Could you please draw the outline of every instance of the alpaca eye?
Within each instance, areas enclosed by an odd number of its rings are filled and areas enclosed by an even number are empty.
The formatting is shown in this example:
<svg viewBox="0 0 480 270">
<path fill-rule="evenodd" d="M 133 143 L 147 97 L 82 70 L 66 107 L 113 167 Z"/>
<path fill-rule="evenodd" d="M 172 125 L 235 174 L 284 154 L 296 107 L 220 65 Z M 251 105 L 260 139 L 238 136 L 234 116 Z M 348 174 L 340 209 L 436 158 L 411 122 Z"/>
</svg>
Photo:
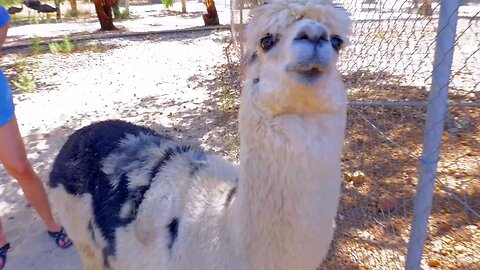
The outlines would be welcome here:
<svg viewBox="0 0 480 270">
<path fill-rule="evenodd" d="M 337 36 L 333 36 L 335 37 L 332 37 L 330 41 L 333 48 L 336 52 L 340 52 L 339 51 L 341 48 L 343 44 L 343 40 L 339 37 Z"/>
<path fill-rule="evenodd" d="M 266 34 L 260 41 L 262 49 L 266 52 L 270 50 L 275 44 L 276 41 L 274 36 L 271 34 Z"/>
</svg>

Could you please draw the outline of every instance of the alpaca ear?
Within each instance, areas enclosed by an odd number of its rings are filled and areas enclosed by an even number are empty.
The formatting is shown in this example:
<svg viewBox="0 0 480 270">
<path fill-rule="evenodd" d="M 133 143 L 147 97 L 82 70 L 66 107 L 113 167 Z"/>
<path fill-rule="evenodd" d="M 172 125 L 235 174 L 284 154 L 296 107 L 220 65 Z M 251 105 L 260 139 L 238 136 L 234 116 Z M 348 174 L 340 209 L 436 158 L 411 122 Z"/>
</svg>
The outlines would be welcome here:
<svg viewBox="0 0 480 270">
<path fill-rule="evenodd" d="M 134 235 L 135 233 L 136 238 L 143 244 L 147 246 L 153 243 L 155 239 L 155 229 L 154 222 L 153 218 L 146 216 L 148 217 L 143 217 L 135 221 L 133 225 Z"/>
</svg>

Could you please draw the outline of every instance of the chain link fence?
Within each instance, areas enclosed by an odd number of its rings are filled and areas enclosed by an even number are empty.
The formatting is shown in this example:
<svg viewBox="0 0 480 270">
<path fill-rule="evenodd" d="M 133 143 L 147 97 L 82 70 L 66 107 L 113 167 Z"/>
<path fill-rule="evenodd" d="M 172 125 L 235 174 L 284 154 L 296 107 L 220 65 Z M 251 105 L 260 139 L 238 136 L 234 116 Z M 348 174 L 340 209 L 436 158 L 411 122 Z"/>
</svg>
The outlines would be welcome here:
<svg viewBox="0 0 480 270">
<path fill-rule="evenodd" d="M 320 269 L 480 269 L 480 67 L 480 1 L 445 0 L 441 1 L 419 0 L 338 0 L 334 2 L 350 11 L 354 20 L 352 46 L 344 52 L 339 64 L 348 88 L 350 101 L 343 165 L 344 172 L 343 191 L 338 217 L 336 234 L 330 256 Z M 232 34 L 241 53 L 242 28 L 248 22 L 249 10 L 261 1 L 232 2 Z"/>
</svg>

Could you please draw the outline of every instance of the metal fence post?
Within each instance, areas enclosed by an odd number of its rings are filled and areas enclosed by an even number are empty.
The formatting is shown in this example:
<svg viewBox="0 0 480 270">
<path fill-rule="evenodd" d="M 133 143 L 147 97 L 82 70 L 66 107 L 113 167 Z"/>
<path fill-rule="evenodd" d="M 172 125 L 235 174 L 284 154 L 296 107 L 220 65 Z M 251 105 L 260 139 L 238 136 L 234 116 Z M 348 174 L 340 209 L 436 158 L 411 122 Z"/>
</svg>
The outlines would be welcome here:
<svg viewBox="0 0 480 270">
<path fill-rule="evenodd" d="M 411 233 L 408 248 L 406 263 L 406 270 L 419 270 L 428 229 L 428 221 L 432 204 L 433 195 L 437 169 L 440 152 L 442 135 L 444 128 L 444 121 L 447 114 L 448 88 L 450 79 L 456 35 L 456 31 L 458 15 L 458 10 L 461 0 L 442 0 L 441 2 L 435 57 L 432 76 L 432 82 L 427 113 L 427 117 L 424 132 L 424 138 L 423 153 L 420 160 L 419 171 L 419 181 L 415 199 Z"/>
</svg>

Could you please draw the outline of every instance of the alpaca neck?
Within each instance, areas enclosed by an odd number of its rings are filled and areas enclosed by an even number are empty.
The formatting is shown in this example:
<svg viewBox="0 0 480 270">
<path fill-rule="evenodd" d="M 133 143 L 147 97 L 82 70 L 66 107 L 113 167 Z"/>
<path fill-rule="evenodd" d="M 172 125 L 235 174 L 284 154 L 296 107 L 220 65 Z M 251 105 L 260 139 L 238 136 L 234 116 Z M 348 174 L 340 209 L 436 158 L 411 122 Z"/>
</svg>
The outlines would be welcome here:
<svg viewBox="0 0 480 270">
<path fill-rule="evenodd" d="M 237 236 L 246 248 L 245 261 L 249 264 L 243 269 L 315 269 L 328 250 L 338 201 L 340 185 L 340 158 L 345 126 L 345 111 L 342 107 L 337 113 L 313 114 L 306 116 L 297 115 L 266 118 L 259 117 L 247 108 L 240 111 L 241 154 L 240 159 L 240 184 L 235 204 L 237 217 L 235 221 L 240 229 Z"/>
</svg>

